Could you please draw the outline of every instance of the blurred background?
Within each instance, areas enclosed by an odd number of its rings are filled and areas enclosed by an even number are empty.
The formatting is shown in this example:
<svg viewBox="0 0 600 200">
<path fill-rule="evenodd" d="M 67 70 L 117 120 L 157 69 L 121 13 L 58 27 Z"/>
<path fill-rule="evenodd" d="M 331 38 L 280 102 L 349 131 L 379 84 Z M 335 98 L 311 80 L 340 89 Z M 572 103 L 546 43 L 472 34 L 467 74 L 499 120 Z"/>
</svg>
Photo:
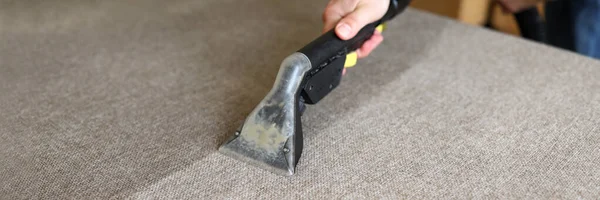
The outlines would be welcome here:
<svg viewBox="0 0 600 200">
<path fill-rule="evenodd" d="M 593 58 L 600 59 L 600 0 L 412 0 L 411 7 L 452 18 L 464 23 L 484 27 L 549 45 Z"/>
<path fill-rule="evenodd" d="M 521 35 L 515 18 L 513 14 L 508 12 L 504 12 L 501 6 L 493 0 L 413 0 L 411 6 L 419 9 L 424 10 L 455 19 L 465 23 L 480 26 L 488 26 L 496 30 L 510 34 L 517 35 Z M 537 6 L 539 13 L 543 16 L 543 10 L 544 3 L 540 2 Z"/>
</svg>

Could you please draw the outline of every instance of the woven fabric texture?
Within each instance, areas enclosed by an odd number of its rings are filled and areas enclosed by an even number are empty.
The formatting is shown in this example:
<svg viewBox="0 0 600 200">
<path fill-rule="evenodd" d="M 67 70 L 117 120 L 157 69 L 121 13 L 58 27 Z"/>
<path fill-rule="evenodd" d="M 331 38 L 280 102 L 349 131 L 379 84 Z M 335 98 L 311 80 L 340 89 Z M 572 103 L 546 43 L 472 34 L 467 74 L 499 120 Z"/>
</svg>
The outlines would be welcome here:
<svg viewBox="0 0 600 200">
<path fill-rule="evenodd" d="M 477 27 L 470 26 L 411 8 L 388 24 L 383 45 L 348 71 L 338 88 L 317 105 L 309 106 L 303 117 L 305 148 L 295 176 L 286 179 L 218 154 L 217 147 L 241 124 L 245 117 L 270 89 L 282 60 L 318 36 L 322 27 L 321 15 L 327 0 L 280 1 L 274 0 L 135 0 L 129 1 L 50 0 L 46 1 L 0 1 L 0 199 L 284 199 L 430 199 L 451 198 L 550 199 L 599 199 L 600 193 L 600 61 Z"/>
</svg>

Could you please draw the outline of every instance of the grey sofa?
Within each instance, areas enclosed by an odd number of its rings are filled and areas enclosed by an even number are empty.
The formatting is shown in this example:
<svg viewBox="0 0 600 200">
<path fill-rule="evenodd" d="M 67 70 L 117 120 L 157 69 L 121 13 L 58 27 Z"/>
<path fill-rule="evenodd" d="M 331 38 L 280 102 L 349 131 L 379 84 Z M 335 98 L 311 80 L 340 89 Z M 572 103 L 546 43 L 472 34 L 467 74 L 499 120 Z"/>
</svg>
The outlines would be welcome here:
<svg viewBox="0 0 600 200">
<path fill-rule="evenodd" d="M 0 199 L 283 199 L 430 199 L 449 198 L 550 199 L 600 199 L 600 61 L 504 34 L 466 25 L 411 8 L 390 23 L 383 44 L 344 76 L 340 87 L 318 104 L 308 108 L 303 117 L 305 148 L 295 176 L 286 179 L 218 154 L 217 148 L 240 124 L 271 87 L 281 60 L 321 34 L 321 15 L 327 0 L 284 1 L 264 0 L 78 1 L 74 0 L 48 1 L 1 1 L 0 10 Z"/>
</svg>

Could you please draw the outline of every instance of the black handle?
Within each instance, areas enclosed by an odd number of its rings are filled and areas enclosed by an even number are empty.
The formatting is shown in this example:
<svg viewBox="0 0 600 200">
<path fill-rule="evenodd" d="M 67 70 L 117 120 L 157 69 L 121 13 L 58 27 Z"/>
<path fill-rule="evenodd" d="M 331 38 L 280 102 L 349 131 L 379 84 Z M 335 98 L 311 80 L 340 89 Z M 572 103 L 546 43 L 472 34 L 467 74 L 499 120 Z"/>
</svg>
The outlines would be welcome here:
<svg viewBox="0 0 600 200">
<path fill-rule="evenodd" d="M 378 26 L 386 21 L 390 20 L 406 9 L 411 0 L 390 0 L 390 4 L 386 13 L 382 18 L 365 26 L 352 38 L 348 40 L 343 40 L 338 37 L 333 29 L 325 33 L 298 51 L 306 55 L 311 63 L 311 68 L 303 79 L 301 96 L 304 102 L 308 104 L 314 104 L 318 102 L 339 85 L 347 54 L 361 47 L 371 37 Z"/>
<path fill-rule="evenodd" d="M 362 28 L 357 34 L 356 36 L 348 40 L 341 40 L 335 33 L 335 28 L 325 33 L 298 51 L 299 52 L 305 54 L 310 60 L 313 68 L 319 68 L 325 66 L 335 59 L 343 56 L 359 48 L 366 41 L 371 37 L 377 26 L 386 21 L 390 20 L 400 13 L 407 7 L 411 0 L 390 0 L 390 4 L 386 13 L 381 19 L 371 23 Z"/>
<path fill-rule="evenodd" d="M 304 54 L 310 59 L 313 69 L 323 67 L 327 65 L 332 61 L 349 53 L 361 47 L 364 42 L 366 41 L 372 36 L 375 29 L 381 22 L 379 19 L 378 21 L 367 25 L 358 32 L 356 36 L 348 40 L 343 40 L 338 37 L 333 29 L 325 33 L 298 51 Z"/>
</svg>

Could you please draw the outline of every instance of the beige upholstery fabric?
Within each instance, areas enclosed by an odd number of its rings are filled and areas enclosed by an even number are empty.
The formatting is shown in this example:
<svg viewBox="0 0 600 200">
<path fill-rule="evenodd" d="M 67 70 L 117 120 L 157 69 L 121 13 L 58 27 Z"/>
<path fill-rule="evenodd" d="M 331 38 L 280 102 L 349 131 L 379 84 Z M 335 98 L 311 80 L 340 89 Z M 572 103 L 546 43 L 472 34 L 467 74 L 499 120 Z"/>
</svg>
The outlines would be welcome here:
<svg viewBox="0 0 600 200">
<path fill-rule="evenodd" d="M 326 0 L 283 1 L 271 0 L 210 0 L 128 1 L 51 0 L 47 1 L 1 1 L 0 13 L 0 199 L 220 199 L 225 198 L 296 199 L 422 199 L 456 198 L 549 199 L 600 199 L 600 62 L 574 54 L 483 29 L 465 25 L 416 10 L 409 10 L 390 23 L 384 43 L 369 58 L 361 60 L 344 78 L 342 85 L 317 105 L 309 107 L 304 115 L 305 149 L 296 176 L 288 178 L 280 177 L 223 156 L 215 150 L 236 128 L 270 88 L 282 59 L 319 35 L 321 27 L 320 15 Z"/>
</svg>

